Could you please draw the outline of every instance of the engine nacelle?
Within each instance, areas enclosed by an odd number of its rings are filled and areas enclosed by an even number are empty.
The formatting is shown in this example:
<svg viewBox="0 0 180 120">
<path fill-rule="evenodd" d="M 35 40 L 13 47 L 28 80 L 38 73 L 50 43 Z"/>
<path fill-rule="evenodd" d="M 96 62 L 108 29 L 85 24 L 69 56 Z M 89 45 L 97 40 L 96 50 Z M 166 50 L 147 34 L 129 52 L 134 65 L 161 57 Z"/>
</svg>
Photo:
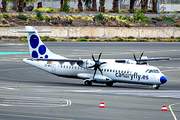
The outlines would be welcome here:
<svg viewBox="0 0 180 120">
<path fill-rule="evenodd" d="M 77 63 L 80 67 L 85 68 L 87 68 L 94 65 L 96 63 L 94 61 L 90 60 L 84 60 L 83 63 Z"/>
<path fill-rule="evenodd" d="M 127 59 L 125 63 L 128 64 L 136 64 L 136 61 L 129 59 Z"/>
<path fill-rule="evenodd" d="M 111 78 L 104 76 L 100 75 L 96 75 L 94 78 L 98 83 L 102 83 L 111 82 L 113 80 Z"/>
</svg>

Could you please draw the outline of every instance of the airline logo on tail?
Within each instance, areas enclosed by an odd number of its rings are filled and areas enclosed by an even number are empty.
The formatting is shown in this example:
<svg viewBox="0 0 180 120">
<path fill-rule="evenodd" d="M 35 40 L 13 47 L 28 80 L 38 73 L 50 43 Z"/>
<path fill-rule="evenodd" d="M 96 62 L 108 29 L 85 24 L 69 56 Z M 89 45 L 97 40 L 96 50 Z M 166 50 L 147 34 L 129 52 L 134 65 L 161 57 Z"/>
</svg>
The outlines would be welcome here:
<svg viewBox="0 0 180 120">
<path fill-rule="evenodd" d="M 38 36 L 36 35 L 31 35 L 29 42 L 30 42 L 30 47 L 33 49 L 31 55 L 33 58 L 48 58 L 48 56 L 46 52 L 47 50 L 45 45 L 41 44 L 41 43 Z"/>
</svg>

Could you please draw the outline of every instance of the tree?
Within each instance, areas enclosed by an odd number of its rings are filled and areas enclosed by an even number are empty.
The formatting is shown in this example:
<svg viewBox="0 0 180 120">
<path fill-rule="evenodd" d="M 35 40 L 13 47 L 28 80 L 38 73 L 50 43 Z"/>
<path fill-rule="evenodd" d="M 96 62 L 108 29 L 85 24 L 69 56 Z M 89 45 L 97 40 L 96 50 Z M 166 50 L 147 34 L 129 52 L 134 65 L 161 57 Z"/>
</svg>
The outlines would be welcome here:
<svg viewBox="0 0 180 120">
<path fill-rule="evenodd" d="M 18 11 L 19 12 L 23 12 L 24 2 L 24 0 L 19 0 Z"/>
<path fill-rule="evenodd" d="M 63 0 L 60 0 L 60 6 L 61 4 L 60 11 L 62 11 L 62 9 L 64 2 Z"/>
<path fill-rule="evenodd" d="M 78 9 L 79 11 L 83 11 L 82 2 L 81 0 L 78 0 Z"/>
<path fill-rule="evenodd" d="M 17 10 L 17 0 L 13 0 L 13 5 L 12 9 L 15 10 Z"/>
<path fill-rule="evenodd" d="M 158 0 L 152 0 L 152 9 L 154 13 L 157 13 L 157 4 Z"/>
<path fill-rule="evenodd" d="M 100 4 L 99 11 L 101 12 L 105 12 L 105 6 L 104 8 L 105 0 L 100 0 Z"/>
<path fill-rule="evenodd" d="M 8 12 L 6 10 L 7 2 L 6 1 L 8 0 L 2 0 L 1 5 L 2 3 L 2 7 L 1 12 Z"/>
<path fill-rule="evenodd" d="M 146 13 L 147 8 L 148 0 L 141 0 L 141 9 L 143 13 Z"/>
<path fill-rule="evenodd" d="M 113 8 L 111 8 L 115 11 L 113 12 L 119 12 L 119 6 L 118 1 L 120 0 L 113 0 Z"/>
<path fill-rule="evenodd" d="M 137 1 L 135 0 L 130 0 L 130 13 L 134 13 L 134 3 Z"/>
<path fill-rule="evenodd" d="M 92 11 L 97 11 L 97 9 L 96 0 L 92 0 Z"/>
<path fill-rule="evenodd" d="M 91 9 L 91 5 L 92 1 L 90 0 L 82 0 L 85 4 L 85 6 Z"/>
</svg>

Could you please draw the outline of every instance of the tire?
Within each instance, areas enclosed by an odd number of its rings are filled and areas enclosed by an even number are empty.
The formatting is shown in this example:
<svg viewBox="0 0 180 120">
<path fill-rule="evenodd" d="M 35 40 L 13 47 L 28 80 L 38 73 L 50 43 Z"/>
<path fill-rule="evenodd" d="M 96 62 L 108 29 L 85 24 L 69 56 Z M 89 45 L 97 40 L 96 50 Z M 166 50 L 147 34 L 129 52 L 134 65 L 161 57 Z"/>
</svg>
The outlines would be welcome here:
<svg viewBox="0 0 180 120">
<path fill-rule="evenodd" d="M 113 86 L 113 82 L 108 82 L 110 83 L 106 83 L 106 86 L 110 86 L 109 87 Z"/>
<path fill-rule="evenodd" d="M 86 81 L 84 82 L 85 86 L 91 86 L 92 84 L 92 82 L 90 81 Z"/>
</svg>

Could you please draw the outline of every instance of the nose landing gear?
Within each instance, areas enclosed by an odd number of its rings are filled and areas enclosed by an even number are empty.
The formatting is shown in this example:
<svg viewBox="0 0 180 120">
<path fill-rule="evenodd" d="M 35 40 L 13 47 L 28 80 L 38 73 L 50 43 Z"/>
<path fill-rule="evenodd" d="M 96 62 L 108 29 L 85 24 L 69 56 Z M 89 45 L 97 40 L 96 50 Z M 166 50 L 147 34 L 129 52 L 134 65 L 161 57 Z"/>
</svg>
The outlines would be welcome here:
<svg viewBox="0 0 180 120">
<path fill-rule="evenodd" d="M 154 89 L 159 89 L 160 87 L 160 85 L 151 85 L 153 86 L 149 86 Z"/>
</svg>

